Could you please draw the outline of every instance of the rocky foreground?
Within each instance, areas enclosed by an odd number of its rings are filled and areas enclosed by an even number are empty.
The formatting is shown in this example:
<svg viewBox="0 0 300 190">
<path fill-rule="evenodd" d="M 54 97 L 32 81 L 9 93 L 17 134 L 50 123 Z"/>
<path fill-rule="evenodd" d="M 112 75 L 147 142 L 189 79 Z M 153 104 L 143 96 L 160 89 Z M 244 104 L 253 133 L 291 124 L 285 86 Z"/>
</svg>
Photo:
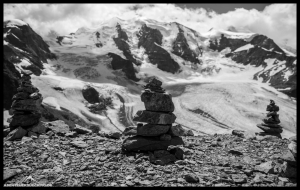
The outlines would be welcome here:
<svg viewBox="0 0 300 190">
<path fill-rule="evenodd" d="M 277 186 L 296 186 L 296 160 L 288 147 L 291 143 L 295 143 L 296 139 L 283 139 L 273 136 L 258 136 L 251 138 L 245 138 L 241 135 L 225 134 L 220 135 L 191 137 L 187 136 L 182 137 L 184 141 L 182 149 L 184 153 L 184 158 L 164 166 L 152 164 L 149 159 L 149 153 L 127 153 L 120 149 L 125 136 L 112 138 L 99 133 L 62 136 L 57 133 L 48 133 L 44 135 L 28 137 L 24 136 L 20 141 L 4 141 L 3 155 L 4 161 L 4 184 L 25 184 L 35 186 L 49 185 L 54 186 L 162 186 Z"/>
</svg>

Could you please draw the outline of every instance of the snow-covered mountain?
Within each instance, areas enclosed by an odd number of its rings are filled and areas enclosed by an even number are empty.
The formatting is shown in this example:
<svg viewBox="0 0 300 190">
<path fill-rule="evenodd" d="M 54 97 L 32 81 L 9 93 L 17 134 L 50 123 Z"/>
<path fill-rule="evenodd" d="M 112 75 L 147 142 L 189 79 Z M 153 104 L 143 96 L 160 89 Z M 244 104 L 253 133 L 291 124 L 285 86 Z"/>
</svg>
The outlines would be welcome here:
<svg viewBox="0 0 300 190">
<path fill-rule="evenodd" d="M 122 131 L 125 127 L 136 124 L 131 119 L 137 110 L 144 108 L 139 96 L 143 86 L 149 77 L 155 76 L 163 81 L 163 85 L 173 96 L 175 107 L 176 122 L 192 130 L 197 134 L 204 133 L 227 132 L 232 129 L 243 129 L 255 132 L 260 130 L 254 126 L 264 117 L 262 113 L 271 98 L 281 107 L 280 118 L 285 129 L 284 133 L 288 136 L 295 133 L 296 123 L 296 56 L 287 50 L 281 48 L 271 39 L 265 36 L 232 27 L 228 31 L 212 29 L 205 33 L 200 33 L 181 24 L 175 22 L 165 23 L 143 18 L 125 20 L 114 18 L 104 22 L 93 28 L 80 28 L 72 33 L 60 36 L 49 35 L 43 39 L 32 30 L 28 24 L 18 20 L 4 21 L 4 77 L 5 88 L 4 109 L 9 109 L 11 102 L 11 98 L 16 91 L 20 70 L 29 70 L 33 72 L 32 82 L 40 91 L 43 96 L 43 105 L 51 110 L 52 114 L 56 111 L 62 114 L 66 111 L 81 120 L 81 125 L 87 126 L 93 124 L 101 125 L 103 130 L 110 131 Z M 94 87 L 103 97 L 112 97 L 113 105 L 99 114 L 92 113 L 89 109 L 81 91 L 87 84 Z"/>
</svg>

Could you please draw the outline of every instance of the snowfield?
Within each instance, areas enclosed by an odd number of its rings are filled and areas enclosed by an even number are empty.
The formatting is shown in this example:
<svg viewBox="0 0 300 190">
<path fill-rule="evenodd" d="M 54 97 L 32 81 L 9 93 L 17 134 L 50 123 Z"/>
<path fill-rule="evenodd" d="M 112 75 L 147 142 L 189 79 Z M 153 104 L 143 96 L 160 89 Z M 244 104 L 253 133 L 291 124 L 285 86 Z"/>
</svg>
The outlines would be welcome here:
<svg viewBox="0 0 300 190">
<path fill-rule="evenodd" d="M 127 20 L 127 21 L 117 18 L 113 18 L 91 29 L 87 28 L 80 28 L 74 34 L 65 36 L 60 46 L 55 39 L 47 39 L 51 51 L 58 56 L 58 60 L 48 60 L 48 63 L 44 63 L 44 69 L 41 76 L 32 76 L 31 81 L 39 90 L 43 97 L 43 104 L 58 110 L 66 109 L 77 115 L 87 123 L 100 125 L 102 131 L 123 131 L 126 127 L 137 124 L 131 120 L 137 111 L 145 109 L 140 97 L 144 80 L 151 76 L 155 76 L 163 82 L 163 87 L 172 95 L 175 106 L 176 123 L 181 124 L 184 128 L 193 130 L 196 135 L 201 135 L 219 133 L 230 133 L 234 129 L 245 130 L 252 133 L 262 131 L 255 125 L 261 123 L 266 114 L 266 107 L 270 99 L 274 100 L 280 108 L 279 114 L 283 131 L 282 136 L 287 138 L 296 134 L 296 101 L 265 83 L 253 80 L 253 74 L 271 69 L 271 76 L 285 68 L 283 61 L 275 64 L 276 59 L 268 59 L 264 60 L 267 64 L 266 68 L 239 64 L 224 56 L 231 51 L 228 47 L 221 52 L 215 52 L 207 48 L 209 38 L 219 38 L 221 33 L 230 38 L 239 38 L 249 41 L 257 34 L 251 33 L 242 33 L 218 30 L 213 29 L 206 33 L 199 33 L 183 27 L 184 35 L 188 40 L 189 47 L 198 55 L 197 46 L 203 46 L 203 56 L 199 58 L 203 64 L 196 65 L 172 53 L 172 44 L 178 33 L 177 23 L 164 23 L 143 18 Z M 168 51 L 173 59 L 180 65 L 181 71 L 174 74 L 162 71 L 157 66 L 150 63 L 144 49 L 137 47 L 138 38 L 135 36 L 144 22 L 149 27 L 158 29 L 163 34 L 163 42 L 161 47 Z M 122 52 L 116 47 L 113 38 L 117 33 L 115 28 L 118 22 L 128 35 L 130 50 L 134 57 L 143 63 L 139 66 L 134 66 L 137 71 L 136 76 L 142 80 L 135 83 L 125 78 L 121 71 L 113 71 L 110 65 L 111 59 L 105 54 L 112 52 L 126 59 Z M 81 91 L 85 85 L 90 85 L 105 97 L 111 97 L 114 105 L 101 115 L 91 113 L 86 106 L 86 102 Z M 253 45 L 249 44 L 235 50 L 235 52 L 251 49 Z M 31 64 L 24 60 L 18 65 L 18 69 L 22 69 L 21 65 Z M 57 91 L 52 87 L 60 87 L 64 91 Z M 99 42 L 103 43 L 102 47 L 95 46 Z M 100 38 L 96 38 L 96 31 L 100 34 Z M 16 26 L 23 23 L 11 22 Z M 4 114 L 7 120 L 8 115 L 7 110 Z M 289 77 L 291 73 L 287 72 L 285 77 Z"/>
</svg>

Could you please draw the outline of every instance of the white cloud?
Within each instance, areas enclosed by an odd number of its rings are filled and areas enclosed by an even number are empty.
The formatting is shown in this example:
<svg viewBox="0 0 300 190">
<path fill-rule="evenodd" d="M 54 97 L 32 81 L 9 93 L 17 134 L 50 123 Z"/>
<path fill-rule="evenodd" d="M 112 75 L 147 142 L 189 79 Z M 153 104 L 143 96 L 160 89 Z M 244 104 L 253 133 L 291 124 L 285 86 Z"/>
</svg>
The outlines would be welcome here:
<svg viewBox="0 0 300 190">
<path fill-rule="evenodd" d="M 91 27 L 113 17 L 118 17 L 122 19 L 129 19 L 134 17 L 141 16 L 160 21 L 169 22 L 178 22 L 200 32 L 205 32 L 212 28 L 226 29 L 230 26 L 239 27 L 245 27 L 254 32 L 266 35 L 275 41 L 282 44 L 285 40 L 289 46 L 296 48 L 296 4 L 273 4 L 268 6 L 262 11 L 257 11 L 256 9 L 248 10 L 241 8 L 222 14 L 218 14 L 213 11 L 208 11 L 202 8 L 193 9 L 181 8 L 171 4 L 81 4 L 8 4 L 4 6 L 4 20 L 12 18 L 16 18 L 21 19 L 30 24 L 33 29 L 42 35 L 45 35 L 52 29 L 61 34 L 67 34 L 75 31 L 81 27 Z"/>
</svg>

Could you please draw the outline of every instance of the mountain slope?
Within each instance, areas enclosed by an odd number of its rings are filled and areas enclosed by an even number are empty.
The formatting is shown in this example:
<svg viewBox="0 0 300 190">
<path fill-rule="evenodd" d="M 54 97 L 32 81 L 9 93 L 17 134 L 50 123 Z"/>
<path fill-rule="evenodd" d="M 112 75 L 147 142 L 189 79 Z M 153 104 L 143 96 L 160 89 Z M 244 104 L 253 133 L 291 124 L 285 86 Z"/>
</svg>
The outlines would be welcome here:
<svg viewBox="0 0 300 190">
<path fill-rule="evenodd" d="M 296 89 L 296 57 L 290 56 L 270 39 L 264 36 L 253 33 L 243 33 L 213 30 L 203 34 L 177 23 L 164 23 L 148 19 L 141 19 L 123 20 L 114 18 L 92 28 L 81 28 L 69 35 L 45 37 L 43 42 L 36 43 L 26 42 L 36 47 L 29 53 L 27 65 L 35 65 L 28 68 L 43 66 L 39 69 L 31 69 L 36 76 L 32 76 L 32 82 L 40 91 L 43 96 L 43 105 L 62 114 L 71 113 L 82 120 L 81 124 L 86 127 L 97 124 L 105 131 L 122 131 L 126 127 L 136 124 L 132 121 L 133 115 L 139 110 L 144 108 L 139 96 L 146 80 L 154 75 L 163 81 L 163 85 L 173 96 L 178 123 L 193 130 L 195 134 L 207 133 L 212 134 L 217 132 L 226 133 L 233 129 L 245 129 L 253 132 L 258 130 L 255 125 L 263 118 L 263 114 L 255 114 L 264 112 L 264 107 L 252 107 L 257 104 L 262 105 L 272 99 L 279 103 L 282 111 L 280 116 L 287 136 L 295 133 L 296 123 L 295 119 L 296 113 L 295 100 L 269 86 L 269 83 L 276 88 L 291 88 L 291 92 Z M 86 102 L 81 92 L 85 85 L 90 85 L 98 91 L 103 97 L 112 99 L 112 106 L 93 114 L 87 107 L 92 106 Z M 23 47 L 22 43 L 13 44 L 4 42 L 4 48 L 17 49 Z M 16 64 L 8 71 L 18 73 L 23 68 Z M 40 57 L 41 65 L 31 58 L 34 54 Z M 5 56 L 11 60 L 14 56 L 6 51 Z M 247 96 L 250 101 L 241 101 Z M 201 55 L 199 48 L 203 48 L 203 55 Z M 283 80 L 282 74 L 289 80 Z M 232 118 L 236 118 L 237 122 L 232 122 Z M 8 30 L 4 33 L 9 37 Z M 219 101 L 214 100 L 215 95 Z M 49 46 L 49 50 L 43 49 Z M 232 104 L 226 104 L 228 100 Z M 252 112 L 248 115 L 244 112 Z M 275 66 L 271 65 L 276 61 Z M 247 120 L 247 124 L 242 123 Z"/>
</svg>

